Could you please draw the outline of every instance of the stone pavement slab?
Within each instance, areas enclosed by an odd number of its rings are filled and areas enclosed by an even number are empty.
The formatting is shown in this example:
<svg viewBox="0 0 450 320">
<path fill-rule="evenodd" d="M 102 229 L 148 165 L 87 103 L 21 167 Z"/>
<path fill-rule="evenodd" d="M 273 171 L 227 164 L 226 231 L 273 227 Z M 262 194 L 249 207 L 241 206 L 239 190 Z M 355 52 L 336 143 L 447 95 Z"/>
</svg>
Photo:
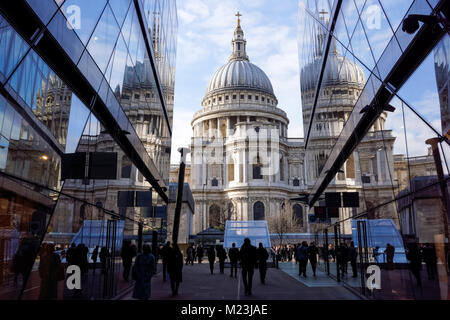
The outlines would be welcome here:
<svg viewBox="0 0 450 320">
<path fill-rule="evenodd" d="M 300 281 L 293 281 L 291 275 L 280 269 L 268 268 L 266 279 L 266 284 L 261 284 L 259 280 L 259 272 L 256 268 L 253 280 L 253 295 L 248 297 L 244 295 L 242 280 L 240 274 L 240 270 L 238 270 L 238 278 L 229 278 L 230 268 L 225 268 L 225 274 L 218 273 L 218 264 L 215 265 L 215 272 L 212 276 L 209 271 L 209 267 L 208 263 L 196 264 L 183 267 L 183 281 L 180 286 L 178 297 L 172 298 L 171 296 L 170 283 L 162 281 L 162 266 L 158 263 L 158 273 L 152 278 L 152 300 L 344 300 L 354 300 L 359 298 L 347 289 L 341 286 L 333 286 L 331 282 L 328 286 L 318 286 L 314 287 L 306 285 Z M 132 299 L 132 291 L 122 299 Z"/>
</svg>

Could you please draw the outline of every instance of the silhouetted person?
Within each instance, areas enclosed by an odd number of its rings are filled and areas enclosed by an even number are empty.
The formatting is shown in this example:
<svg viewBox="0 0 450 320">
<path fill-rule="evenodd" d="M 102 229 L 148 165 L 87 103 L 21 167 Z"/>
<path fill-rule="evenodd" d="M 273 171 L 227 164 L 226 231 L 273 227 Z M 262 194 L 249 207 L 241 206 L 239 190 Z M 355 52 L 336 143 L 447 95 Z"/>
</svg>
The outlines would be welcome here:
<svg viewBox="0 0 450 320">
<path fill-rule="evenodd" d="M 348 256 L 348 248 L 346 244 L 346 243 L 343 242 L 339 247 L 337 253 L 338 256 L 339 254 L 338 261 L 339 259 L 338 263 L 340 264 L 342 273 L 343 276 L 347 274 L 348 262 L 349 261 Z"/>
<path fill-rule="evenodd" d="M 379 250 L 379 246 L 376 246 L 373 250 L 373 257 L 376 263 L 379 263 L 379 254 L 380 256 Z"/>
<path fill-rule="evenodd" d="M 91 259 L 93 262 L 93 272 L 95 275 L 97 260 L 98 260 L 99 250 L 99 246 L 96 246 L 93 251 L 92 256 L 91 254 Z"/>
<path fill-rule="evenodd" d="M 269 257 L 269 255 L 266 249 L 264 248 L 262 243 L 259 243 L 259 246 L 257 250 L 256 248 L 256 253 L 258 264 L 259 271 L 260 275 L 260 280 L 262 284 L 265 284 L 265 280 L 267 271 L 267 260 Z"/>
<path fill-rule="evenodd" d="M 427 243 L 423 249 L 423 259 L 426 265 L 427 273 L 429 281 L 430 280 L 434 280 L 436 275 L 437 275 L 437 259 L 436 252 L 434 246 L 429 243 Z"/>
<path fill-rule="evenodd" d="M 195 251 L 192 244 L 187 248 L 187 251 L 186 264 L 190 264 L 193 265 L 194 263 L 194 251 Z"/>
<path fill-rule="evenodd" d="M 221 275 L 222 274 L 224 273 L 224 267 L 225 261 L 227 257 L 227 254 L 223 247 L 224 246 L 218 246 L 217 251 L 217 256 L 219 260 L 219 266 Z"/>
<path fill-rule="evenodd" d="M 167 241 L 166 245 L 160 250 L 161 260 L 162 258 L 163 270 L 163 280 L 165 283 L 167 275 L 167 269 L 168 259 L 172 249 L 170 246 L 170 241 Z"/>
<path fill-rule="evenodd" d="M 72 243 L 70 247 L 67 251 L 66 256 L 66 261 L 68 266 L 72 265 L 74 264 L 74 260 L 76 248 L 76 244 L 74 243 Z"/>
<path fill-rule="evenodd" d="M 299 261 L 299 276 L 304 275 L 302 276 L 306 277 L 306 270 L 308 258 L 308 247 L 306 241 L 303 241 L 301 246 L 298 246 L 297 249 L 297 257 Z"/>
<path fill-rule="evenodd" d="M 19 274 L 22 275 L 22 283 L 24 286 L 26 278 L 30 273 L 35 261 L 35 256 L 38 252 L 40 247 L 38 242 L 33 238 L 23 238 L 18 249 L 13 258 L 12 271 L 15 275 L 14 280 L 14 284 L 17 285 L 18 283 L 18 278 Z"/>
<path fill-rule="evenodd" d="M 394 259 L 395 251 L 395 247 L 390 244 L 391 243 L 387 243 L 385 251 L 387 266 L 389 270 L 393 269 L 394 265 Z"/>
<path fill-rule="evenodd" d="M 65 276 L 64 271 L 59 255 L 55 253 L 54 244 L 44 243 L 40 251 L 39 275 L 41 279 L 40 291 L 39 300 L 53 300 L 57 299 L 58 295 L 57 291 L 58 285 L 58 281 L 64 280 Z"/>
<path fill-rule="evenodd" d="M 233 243 L 232 246 L 232 248 L 230 248 L 229 253 L 230 265 L 231 273 L 230 277 L 233 277 L 233 271 L 234 269 L 234 274 L 237 279 L 237 268 L 239 257 L 239 249 L 237 248 L 235 243 Z"/>
<path fill-rule="evenodd" d="M 310 262 L 312 268 L 313 274 L 313 276 L 317 276 L 316 275 L 317 257 L 319 252 L 318 253 L 318 248 L 316 247 L 314 242 L 312 242 L 310 246 L 308 248 L 308 258 Z"/>
<path fill-rule="evenodd" d="M 106 274 L 107 268 L 106 269 L 107 263 L 107 261 L 110 256 L 110 252 L 109 251 L 106 247 L 102 247 L 100 251 L 100 258 L 102 269 L 102 274 Z"/>
<path fill-rule="evenodd" d="M 421 269 L 421 261 L 419 251 L 417 244 L 418 243 L 412 243 L 408 245 L 408 250 L 406 256 L 407 258 L 410 262 L 410 268 L 411 272 L 415 277 L 417 281 L 417 286 L 421 288 L 422 286 L 420 271 Z"/>
<path fill-rule="evenodd" d="M 84 274 L 88 272 L 89 265 L 88 256 L 88 248 L 83 244 L 81 243 L 77 245 L 73 259 L 73 264 L 79 266 L 81 270 L 82 274 Z"/>
<path fill-rule="evenodd" d="M 175 244 L 170 252 L 168 256 L 168 260 L 167 269 L 170 279 L 171 289 L 172 293 L 172 297 L 178 295 L 179 286 L 182 281 L 183 258 L 183 256 L 177 244 Z"/>
<path fill-rule="evenodd" d="M 358 253 L 353 241 L 352 241 L 348 250 L 348 257 L 351 264 L 352 270 L 352 277 L 355 278 L 357 277 L 357 259 Z"/>
<path fill-rule="evenodd" d="M 126 281 L 130 280 L 129 279 L 129 275 L 131 270 L 132 262 L 133 258 L 135 257 L 137 252 L 136 247 L 132 245 L 129 241 L 124 241 L 123 246 L 121 250 L 121 255 L 123 266 L 123 279 Z"/>
<path fill-rule="evenodd" d="M 151 296 L 151 281 L 152 277 L 156 270 L 156 260 L 154 256 L 151 252 L 151 248 L 147 243 L 143 247 L 143 253 L 137 256 L 134 267 L 133 272 L 133 279 L 135 280 L 135 284 L 133 294 L 134 299 L 144 300 L 148 300 Z"/>
<path fill-rule="evenodd" d="M 257 261 L 256 249 L 251 243 L 250 238 L 245 238 L 240 250 L 240 256 L 243 280 L 245 292 L 246 295 L 252 295 L 252 282 L 254 271 L 255 266 Z"/>
<path fill-rule="evenodd" d="M 203 247 L 199 244 L 197 248 L 196 253 L 198 260 L 199 265 L 202 261 L 203 255 L 204 254 Z"/>
<path fill-rule="evenodd" d="M 336 260 L 336 251 L 333 245 L 331 243 L 329 246 L 329 253 L 334 263 Z"/>
<path fill-rule="evenodd" d="M 216 258 L 216 254 L 214 248 L 214 247 L 211 246 L 208 250 L 208 261 L 209 261 L 211 276 L 213 273 L 215 260 Z"/>
</svg>

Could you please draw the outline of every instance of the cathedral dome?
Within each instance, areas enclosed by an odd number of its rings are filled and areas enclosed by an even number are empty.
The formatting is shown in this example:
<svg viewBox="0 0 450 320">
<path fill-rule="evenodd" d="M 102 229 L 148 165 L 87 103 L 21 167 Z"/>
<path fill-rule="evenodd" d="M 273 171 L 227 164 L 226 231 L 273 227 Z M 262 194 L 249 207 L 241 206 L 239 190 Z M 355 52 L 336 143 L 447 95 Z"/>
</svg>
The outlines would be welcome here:
<svg viewBox="0 0 450 320">
<path fill-rule="evenodd" d="M 217 70 L 214 74 L 209 83 L 206 92 L 206 96 L 212 95 L 224 90 L 253 90 L 263 92 L 274 96 L 273 87 L 267 75 L 258 67 L 250 62 L 246 52 L 246 41 L 244 38 L 244 33 L 240 25 L 239 13 L 238 18 L 238 24 L 234 33 L 234 37 L 232 41 L 232 54 L 228 62 Z"/>
<path fill-rule="evenodd" d="M 361 67 L 351 61 L 340 55 L 339 55 L 335 49 L 328 57 L 323 79 L 322 87 L 330 86 L 343 85 L 363 86 L 365 84 L 366 80 L 364 73 Z M 316 85 L 317 79 L 321 68 L 322 58 L 318 56 L 315 61 L 305 66 L 301 72 L 301 79 L 302 91 L 314 90 Z"/>
<path fill-rule="evenodd" d="M 217 70 L 211 79 L 207 88 L 207 95 L 224 89 L 247 89 L 261 91 L 265 92 L 269 94 L 274 94 L 272 85 L 268 77 L 260 68 L 246 60 L 240 59 L 233 59 Z"/>
</svg>

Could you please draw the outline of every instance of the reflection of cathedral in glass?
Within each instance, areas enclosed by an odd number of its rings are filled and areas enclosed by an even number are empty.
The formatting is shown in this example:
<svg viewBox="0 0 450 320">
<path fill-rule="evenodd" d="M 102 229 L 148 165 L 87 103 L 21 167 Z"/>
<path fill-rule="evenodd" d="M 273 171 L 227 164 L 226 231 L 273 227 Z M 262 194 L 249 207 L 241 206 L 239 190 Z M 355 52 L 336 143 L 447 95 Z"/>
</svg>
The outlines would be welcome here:
<svg viewBox="0 0 450 320">
<path fill-rule="evenodd" d="M 271 221 L 285 211 L 298 218 L 296 232 L 320 230 L 321 224 L 307 224 L 308 207 L 288 201 L 302 193 L 307 194 L 311 192 L 329 157 L 366 84 L 367 79 L 362 68 L 339 51 L 336 42 L 332 40 L 323 76 L 323 80 L 315 110 L 313 112 L 316 84 L 322 64 L 325 35 L 318 27 L 309 37 L 312 59 L 301 68 L 301 92 L 305 138 L 312 120 L 309 144 L 306 150 L 303 139 L 287 138 L 287 129 L 289 121 L 285 113 L 279 108 L 269 79 L 263 71 L 249 62 L 243 31 L 239 20 L 232 43 L 233 53 L 228 63 L 218 69 L 210 81 L 202 104 L 203 108 L 194 115 L 192 126 L 194 135 L 192 147 L 194 151 L 191 167 L 191 188 L 197 204 L 194 227 L 196 234 L 210 226 L 222 226 L 225 219 L 240 220 L 267 219 L 271 229 Z M 347 160 L 328 188 L 327 192 L 357 192 L 364 195 L 363 210 L 368 210 L 392 199 L 393 186 L 391 172 L 395 172 L 398 183 L 393 188 L 400 189 L 407 187 L 405 156 L 392 154 L 395 138 L 390 130 L 384 129 L 388 114 L 384 111 L 370 129 L 366 136 Z M 264 165 L 249 157 L 252 150 L 251 135 L 255 129 L 276 128 L 280 138 L 279 173 L 261 175 Z M 340 220 L 346 220 L 341 231 L 346 234 L 351 234 L 350 218 L 356 213 L 356 208 L 340 208 Z M 369 216 L 375 219 L 378 215 L 395 218 L 396 212 L 395 205 L 391 203 L 378 210 L 376 214 L 370 211 Z M 423 157 L 412 170 L 421 170 L 433 160 L 429 157 Z M 222 153 L 227 158 L 225 162 L 205 161 L 215 153 Z M 324 205 L 324 201 L 319 201 L 318 205 Z"/>
<path fill-rule="evenodd" d="M 152 69 L 150 60 L 146 54 L 145 59 L 132 65 L 129 60 L 124 68 L 122 86 L 118 84 L 113 90 L 116 97 L 158 171 L 163 175 L 163 180 L 167 185 L 169 180 L 170 160 L 171 137 L 167 128 L 166 119 L 160 103 L 160 95 Z M 117 191 L 138 190 L 148 191 L 151 187 L 150 183 L 145 180 L 143 176 L 108 133 L 95 118 L 91 116 L 77 148 L 77 152 L 116 152 L 118 156 L 118 169 L 117 180 L 101 181 L 86 181 L 84 186 L 80 189 L 80 181 L 66 180 L 65 189 L 69 194 L 83 198 L 89 197 L 91 203 L 97 204 L 103 208 L 118 208 L 116 212 L 123 218 L 127 217 L 133 219 L 138 220 L 151 214 L 151 208 L 117 207 Z M 164 56 L 165 48 L 158 35 L 160 22 L 156 13 L 153 23 L 153 46 L 155 61 L 167 111 L 170 125 L 172 125 L 173 119 L 174 84 L 174 68 L 171 61 Z M 52 224 L 60 232 L 72 232 L 78 229 L 84 219 L 77 213 L 81 213 L 92 220 L 103 219 L 103 211 L 93 207 L 83 208 L 81 203 L 74 206 L 68 201 L 66 206 L 62 205 L 65 199 L 60 199 L 58 209 L 67 212 L 66 214 L 60 213 Z M 137 234 L 136 225 L 130 220 L 125 220 L 125 234 Z M 76 221 L 73 225 L 64 225 L 68 218 Z M 72 212 L 76 213 L 73 217 L 66 216 Z M 87 195 L 85 188 L 91 191 Z M 155 192 L 153 196 L 157 200 Z"/>
</svg>

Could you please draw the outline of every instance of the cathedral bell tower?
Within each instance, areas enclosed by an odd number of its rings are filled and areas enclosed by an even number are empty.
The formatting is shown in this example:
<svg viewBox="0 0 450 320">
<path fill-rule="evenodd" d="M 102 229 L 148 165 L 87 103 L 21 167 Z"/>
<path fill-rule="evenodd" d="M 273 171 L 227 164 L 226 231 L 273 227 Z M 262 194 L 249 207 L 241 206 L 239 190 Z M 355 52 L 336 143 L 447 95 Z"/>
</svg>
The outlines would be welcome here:
<svg viewBox="0 0 450 320">
<path fill-rule="evenodd" d="M 242 16 L 239 12 L 236 14 L 237 20 L 237 25 L 236 29 L 234 33 L 234 37 L 232 41 L 232 46 L 233 50 L 231 58 L 230 56 L 230 61 L 235 60 L 242 60 L 249 61 L 249 59 L 246 53 L 246 41 L 244 38 L 244 33 L 241 27 L 240 22 L 240 17 Z"/>
</svg>

